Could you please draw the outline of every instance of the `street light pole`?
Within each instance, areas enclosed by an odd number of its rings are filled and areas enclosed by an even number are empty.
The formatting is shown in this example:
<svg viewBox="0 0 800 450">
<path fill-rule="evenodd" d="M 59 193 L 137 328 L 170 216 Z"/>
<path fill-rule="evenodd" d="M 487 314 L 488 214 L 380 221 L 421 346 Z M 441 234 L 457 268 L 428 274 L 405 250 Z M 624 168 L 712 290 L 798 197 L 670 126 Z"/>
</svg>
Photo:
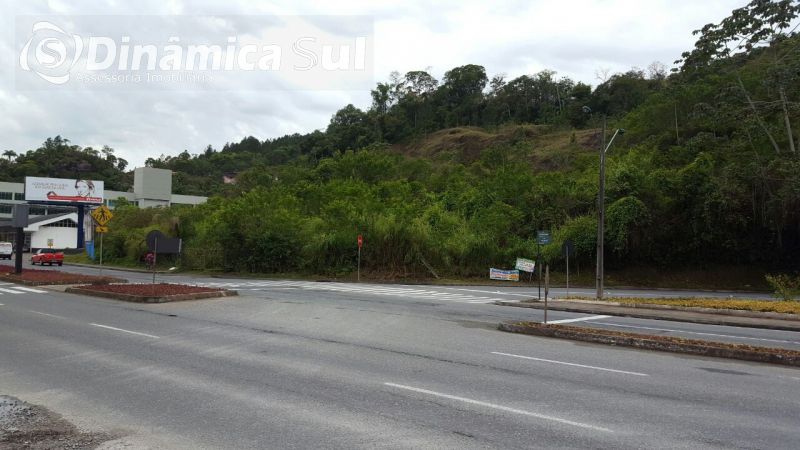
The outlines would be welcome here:
<svg viewBox="0 0 800 450">
<path fill-rule="evenodd" d="M 597 247 L 596 282 L 596 296 L 597 300 L 602 300 L 604 293 L 604 232 L 605 210 L 605 156 L 617 136 L 624 133 L 624 129 L 617 129 L 608 144 L 605 144 L 606 128 L 605 118 L 604 116 L 603 133 L 603 144 L 600 154 L 599 183 L 598 210 Z"/>
<path fill-rule="evenodd" d="M 606 146 L 607 124 L 606 116 L 603 115 L 602 133 L 599 160 L 599 178 L 598 213 L 598 219 L 596 245 L 596 300 L 602 300 L 604 288 L 603 281 L 604 245 L 604 220 L 605 188 L 605 150 Z"/>
</svg>

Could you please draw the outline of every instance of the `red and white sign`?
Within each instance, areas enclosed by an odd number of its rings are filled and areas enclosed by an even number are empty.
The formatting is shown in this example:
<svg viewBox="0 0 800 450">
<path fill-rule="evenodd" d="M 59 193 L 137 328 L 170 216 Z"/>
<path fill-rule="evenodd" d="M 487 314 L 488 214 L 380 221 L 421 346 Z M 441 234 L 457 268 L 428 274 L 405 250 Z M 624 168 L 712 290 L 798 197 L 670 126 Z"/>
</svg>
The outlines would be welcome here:
<svg viewBox="0 0 800 450">
<path fill-rule="evenodd" d="M 361 248 L 362 248 L 363 244 L 363 236 L 359 234 L 357 239 L 358 247 Z"/>
<path fill-rule="evenodd" d="M 66 179 L 31 177 L 25 177 L 25 199 L 28 201 L 42 201 L 72 203 L 79 203 L 102 204 L 104 193 L 104 182 L 91 180 L 79 179 Z"/>
</svg>

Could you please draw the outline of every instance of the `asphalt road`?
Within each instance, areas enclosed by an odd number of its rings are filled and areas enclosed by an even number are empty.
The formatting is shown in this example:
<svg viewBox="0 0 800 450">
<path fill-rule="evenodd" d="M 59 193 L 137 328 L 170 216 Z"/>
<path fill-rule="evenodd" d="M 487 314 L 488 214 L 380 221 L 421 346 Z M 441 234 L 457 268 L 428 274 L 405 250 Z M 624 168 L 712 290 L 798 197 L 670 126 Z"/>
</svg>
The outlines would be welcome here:
<svg viewBox="0 0 800 450">
<path fill-rule="evenodd" d="M 796 448 L 800 438 L 800 371 L 786 367 L 617 348 L 503 333 L 493 329 L 498 321 L 510 319 L 538 320 L 542 311 L 497 306 L 487 302 L 495 298 L 511 299 L 528 292 L 495 288 L 365 285 L 259 280 L 190 279 L 196 283 L 237 283 L 241 297 L 152 305 L 139 305 L 53 292 L 0 292 L 0 392 L 49 407 L 88 429 L 125 433 L 125 445 L 158 448 L 453 448 Z M 614 318 L 588 319 L 579 314 L 551 313 L 552 320 L 658 325 L 747 338 L 783 340 L 795 346 L 800 337 L 795 333 Z M 130 274 L 129 278 L 145 280 L 147 274 Z"/>
<path fill-rule="evenodd" d="M 505 286 L 450 286 L 323 282 L 282 280 L 218 278 L 183 275 L 157 274 L 157 280 L 162 281 L 235 289 L 242 293 L 275 292 L 294 290 L 313 292 L 344 293 L 367 302 L 391 298 L 396 301 L 429 301 L 437 303 L 460 303 L 483 304 L 499 301 L 520 301 L 538 297 L 538 288 Z M 793 332 L 665 321 L 550 311 L 547 319 L 552 322 L 573 323 L 585 326 L 657 335 L 676 336 L 691 339 L 702 339 L 761 346 L 800 349 L 800 335 Z M 655 297 L 681 297 L 694 296 L 775 299 L 765 293 L 725 291 L 656 290 L 634 289 L 610 289 L 605 292 L 610 296 Z M 519 319 L 539 321 L 543 320 L 543 311 L 520 311 L 515 308 L 503 314 L 486 316 L 495 321 Z M 128 271 L 104 270 L 105 274 L 125 278 L 132 282 L 149 283 L 153 280 L 152 274 Z M 52 267 L 52 269 L 91 274 L 101 273 L 96 268 L 76 266 Z M 595 295 L 594 289 L 570 288 L 569 295 Z M 554 298 L 568 295 L 566 289 L 556 288 L 550 293 Z"/>
</svg>

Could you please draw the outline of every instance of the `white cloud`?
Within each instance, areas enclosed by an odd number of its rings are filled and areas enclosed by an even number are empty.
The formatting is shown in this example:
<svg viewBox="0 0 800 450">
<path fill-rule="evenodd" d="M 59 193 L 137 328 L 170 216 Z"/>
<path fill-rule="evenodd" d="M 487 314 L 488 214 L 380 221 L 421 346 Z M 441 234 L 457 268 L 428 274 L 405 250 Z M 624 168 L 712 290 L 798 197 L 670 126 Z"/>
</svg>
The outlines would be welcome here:
<svg viewBox="0 0 800 450">
<path fill-rule="evenodd" d="M 424 1 L 384 2 L 353 0 L 332 3 L 284 1 L 266 3 L 241 0 L 223 2 L 170 0 L 69 2 L 40 0 L 24 2 L 0 1 L 0 52 L 5 63 L 0 68 L 0 147 L 22 151 L 37 147 L 45 138 L 59 134 L 82 146 L 110 146 L 134 165 L 142 165 L 146 157 L 179 153 L 185 149 L 198 154 L 209 144 L 218 147 L 251 134 L 261 139 L 324 128 L 333 112 L 350 102 L 365 109 L 369 104 L 369 91 L 305 91 L 259 90 L 259 86 L 245 85 L 227 91 L 63 91 L 17 91 L 14 79 L 16 61 L 15 16 L 49 14 L 86 15 L 183 15 L 358 14 L 373 16 L 375 32 L 375 79 L 384 80 L 393 69 L 401 72 L 429 68 L 438 77 L 454 66 L 471 63 L 484 65 L 490 74 L 505 73 L 511 77 L 546 69 L 595 85 L 595 71 L 601 67 L 621 72 L 633 66 L 644 67 L 656 59 L 669 65 L 695 42 L 691 32 L 709 22 L 718 21 L 744 2 L 740 0 L 642 0 L 541 0 L 493 2 L 447 0 L 433 5 Z M 228 23 L 211 21 L 210 25 L 224 28 Z"/>
</svg>

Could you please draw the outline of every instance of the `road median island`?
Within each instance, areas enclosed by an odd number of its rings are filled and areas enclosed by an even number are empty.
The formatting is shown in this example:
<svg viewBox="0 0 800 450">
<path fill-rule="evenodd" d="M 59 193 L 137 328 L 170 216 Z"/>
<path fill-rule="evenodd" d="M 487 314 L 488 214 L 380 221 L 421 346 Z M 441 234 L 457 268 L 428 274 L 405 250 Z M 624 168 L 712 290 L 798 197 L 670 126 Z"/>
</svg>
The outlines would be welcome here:
<svg viewBox="0 0 800 450">
<path fill-rule="evenodd" d="M 643 303 L 624 303 L 609 301 L 590 301 L 570 299 L 566 300 L 552 300 L 548 302 L 548 310 L 557 311 L 648 319 L 695 323 L 710 325 L 732 326 L 789 331 L 800 331 L 800 315 L 764 311 L 742 310 L 680 306 L 665 304 Z M 539 309 L 544 309 L 544 302 L 534 301 L 513 302 L 499 301 L 494 303 L 503 306 Z"/>
<path fill-rule="evenodd" d="M 800 367 L 800 351 L 787 349 L 751 346 L 747 345 L 688 339 L 676 337 L 650 335 L 591 328 L 562 325 L 544 324 L 536 322 L 503 322 L 497 327 L 502 331 L 544 337 L 574 340 L 608 345 L 686 354 L 777 364 Z"/>
<path fill-rule="evenodd" d="M 24 269 L 20 275 L 15 273 L 14 267 L 6 265 L 0 265 L 0 280 L 31 286 L 60 285 L 89 284 L 100 285 L 114 283 L 126 283 L 127 281 L 123 279 L 107 276 L 98 276 L 72 273 L 59 271 L 49 270 Z"/>
<path fill-rule="evenodd" d="M 160 303 L 234 296 L 238 295 L 237 291 L 233 290 L 186 285 L 163 283 L 158 284 L 115 284 L 75 286 L 67 288 L 65 292 L 139 303 Z"/>
</svg>

